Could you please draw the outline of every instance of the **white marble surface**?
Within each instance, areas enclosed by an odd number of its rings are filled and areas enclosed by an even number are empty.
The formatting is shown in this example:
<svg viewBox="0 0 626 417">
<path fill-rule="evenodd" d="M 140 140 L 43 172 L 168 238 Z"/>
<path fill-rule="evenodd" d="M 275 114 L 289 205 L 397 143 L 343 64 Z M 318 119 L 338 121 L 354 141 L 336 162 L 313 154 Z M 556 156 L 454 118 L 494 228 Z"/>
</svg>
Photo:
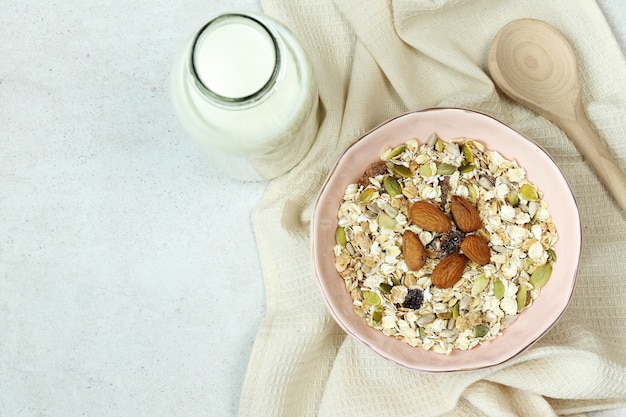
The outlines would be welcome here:
<svg viewBox="0 0 626 417">
<path fill-rule="evenodd" d="M 177 51 L 198 26 L 217 13 L 236 10 L 260 11 L 259 0 L 166 1 L 101 2 L 70 0 L 63 2 L 30 2 L 3 0 L 0 10 L 0 416 L 234 416 L 252 342 L 265 308 L 262 278 L 249 214 L 264 190 L 263 183 L 240 183 L 227 179 L 207 165 L 183 135 L 170 107 L 168 92 L 169 68 Z M 601 0 L 616 33 L 626 39 L 626 3 L 619 0 Z"/>
</svg>

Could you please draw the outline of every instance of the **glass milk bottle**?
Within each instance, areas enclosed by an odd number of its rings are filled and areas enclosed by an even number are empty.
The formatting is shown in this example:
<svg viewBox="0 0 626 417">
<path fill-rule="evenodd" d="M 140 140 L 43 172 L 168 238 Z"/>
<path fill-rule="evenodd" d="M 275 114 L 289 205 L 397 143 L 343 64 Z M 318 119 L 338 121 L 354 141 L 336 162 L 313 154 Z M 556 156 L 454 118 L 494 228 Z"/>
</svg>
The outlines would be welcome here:
<svg viewBox="0 0 626 417">
<path fill-rule="evenodd" d="M 306 54 L 290 31 L 280 23 L 264 15 L 248 13 L 234 13 L 217 16 L 206 24 L 193 36 L 176 61 L 172 72 L 171 95 L 174 110 L 184 130 L 212 163 L 230 177 L 245 181 L 260 181 L 278 177 L 294 167 L 309 150 L 318 128 L 317 106 L 318 102 L 317 86 Z"/>
</svg>

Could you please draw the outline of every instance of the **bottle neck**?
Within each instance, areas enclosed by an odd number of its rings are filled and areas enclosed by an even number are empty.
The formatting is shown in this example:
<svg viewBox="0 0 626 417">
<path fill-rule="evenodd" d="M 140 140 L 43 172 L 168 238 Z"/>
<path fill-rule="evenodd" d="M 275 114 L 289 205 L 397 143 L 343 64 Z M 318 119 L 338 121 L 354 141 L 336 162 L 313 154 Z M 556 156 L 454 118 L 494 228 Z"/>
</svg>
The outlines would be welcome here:
<svg viewBox="0 0 626 417">
<path fill-rule="evenodd" d="M 278 36 L 266 25 L 252 16 L 240 14 L 227 14 L 216 17 L 201 28 L 193 40 L 189 61 L 189 70 L 194 86 L 200 94 L 213 104 L 223 108 L 238 109 L 250 107 L 258 104 L 272 92 L 280 78 L 284 62 L 283 50 Z"/>
</svg>

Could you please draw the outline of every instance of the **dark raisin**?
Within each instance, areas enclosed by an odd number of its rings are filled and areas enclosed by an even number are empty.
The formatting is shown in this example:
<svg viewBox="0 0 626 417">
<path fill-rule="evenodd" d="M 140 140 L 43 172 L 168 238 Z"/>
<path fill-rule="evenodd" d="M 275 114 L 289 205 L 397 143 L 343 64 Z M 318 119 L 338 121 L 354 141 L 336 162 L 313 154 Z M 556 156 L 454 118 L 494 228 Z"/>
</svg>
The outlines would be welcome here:
<svg viewBox="0 0 626 417">
<path fill-rule="evenodd" d="M 455 229 L 442 236 L 442 249 L 443 253 L 447 256 L 451 254 L 459 251 L 460 244 L 461 244 L 464 238 L 463 233 Z"/>
<path fill-rule="evenodd" d="M 428 244 L 426 248 L 427 255 L 432 258 L 442 259 L 446 258 L 450 254 L 458 252 L 461 244 L 464 238 L 464 234 L 460 231 L 456 229 L 453 229 L 449 232 L 443 233 L 439 235 Z"/>
<path fill-rule="evenodd" d="M 403 307 L 412 309 L 416 310 L 420 308 L 422 304 L 423 300 L 423 294 L 421 290 L 417 289 L 409 289 L 407 294 L 403 303 Z"/>
</svg>

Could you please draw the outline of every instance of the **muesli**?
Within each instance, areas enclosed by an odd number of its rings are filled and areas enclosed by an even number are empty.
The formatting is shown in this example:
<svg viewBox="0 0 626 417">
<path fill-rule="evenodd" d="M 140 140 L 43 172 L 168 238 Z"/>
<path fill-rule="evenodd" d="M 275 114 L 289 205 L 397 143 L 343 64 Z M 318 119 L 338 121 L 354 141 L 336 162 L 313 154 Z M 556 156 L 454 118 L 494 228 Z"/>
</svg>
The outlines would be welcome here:
<svg viewBox="0 0 626 417">
<path fill-rule="evenodd" d="M 527 180 L 525 171 L 516 162 L 486 148 L 479 140 L 460 138 L 444 141 L 434 133 L 423 145 L 413 138 L 401 146 L 386 149 L 378 161 L 371 164 L 360 179 L 347 187 L 339 209 L 334 250 L 336 267 L 353 301 L 354 312 L 365 319 L 370 326 L 411 345 L 447 355 L 454 349 L 466 350 L 492 341 L 508 326 L 539 296 L 541 287 L 549 280 L 556 257 L 553 247 L 557 240 L 557 232 L 541 190 Z"/>
</svg>

